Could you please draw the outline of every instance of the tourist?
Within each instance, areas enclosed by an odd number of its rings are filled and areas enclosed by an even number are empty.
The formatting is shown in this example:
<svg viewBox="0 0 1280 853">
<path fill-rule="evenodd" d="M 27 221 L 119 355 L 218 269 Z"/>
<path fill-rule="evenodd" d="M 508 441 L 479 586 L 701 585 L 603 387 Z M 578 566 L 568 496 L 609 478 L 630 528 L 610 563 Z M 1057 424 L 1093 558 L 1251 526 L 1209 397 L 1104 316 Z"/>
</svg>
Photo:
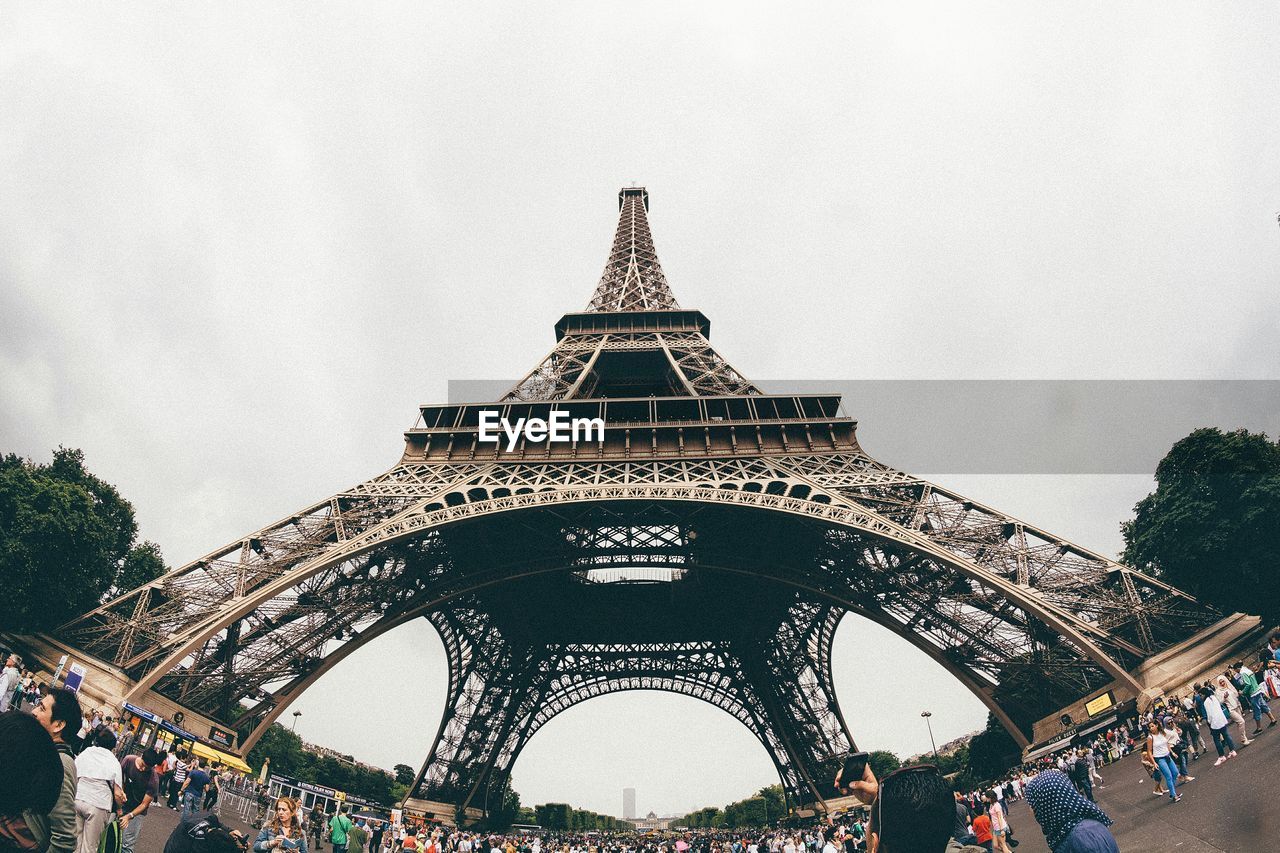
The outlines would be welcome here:
<svg viewBox="0 0 1280 853">
<path fill-rule="evenodd" d="M 348 807 L 344 805 L 340 805 L 335 815 L 330 821 L 328 826 L 333 847 L 333 853 L 345 853 L 348 842 L 348 834 L 353 824 L 346 814 Z"/>
<path fill-rule="evenodd" d="M 191 766 L 189 753 L 184 749 L 178 749 L 174 757 L 166 805 L 170 809 L 177 809 L 180 795 L 184 785 Z"/>
<path fill-rule="evenodd" d="M 1050 770 L 1038 774 L 1027 786 L 1026 798 L 1051 850 L 1055 853 L 1119 853 L 1119 848 L 1108 827 L 1113 821 L 1092 801 L 1084 798 L 1061 772 Z"/>
<path fill-rule="evenodd" d="M 128 755 L 120 760 L 124 790 L 126 797 L 120 820 L 122 835 L 122 853 L 134 853 L 135 846 L 145 818 L 151 804 L 159 799 L 159 775 L 156 768 L 167 756 L 153 747 L 148 747 L 141 756 Z"/>
<path fill-rule="evenodd" d="M 193 756 L 185 778 L 179 791 L 182 811 L 180 817 L 185 817 L 189 814 L 198 810 L 203 801 L 205 790 L 211 779 L 210 774 L 201 767 L 199 758 Z"/>
<path fill-rule="evenodd" d="M 52 737 L 34 717 L 16 710 L 0 714 L 0 849 L 45 851 L 50 846 L 49 816 L 59 801 L 64 779 L 63 767 Z"/>
<path fill-rule="evenodd" d="M 1146 742 L 1145 755 L 1162 775 L 1166 789 L 1173 803 L 1181 800 L 1181 795 L 1177 794 L 1175 781 L 1178 774 L 1178 769 L 1174 763 L 1169 736 L 1159 723 L 1153 720 L 1148 725 L 1148 736 Z"/>
<path fill-rule="evenodd" d="M 1183 739 L 1181 731 L 1172 716 L 1166 716 L 1160 721 L 1163 731 L 1168 740 L 1172 760 L 1180 772 L 1176 782 L 1180 784 L 1193 781 L 1195 777 L 1190 776 L 1188 769 L 1187 754 L 1189 750 Z"/>
<path fill-rule="evenodd" d="M 1191 713 L 1177 712 L 1175 716 L 1175 722 L 1178 728 L 1187 751 L 1191 751 L 1193 760 L 1198 760 L 1200 756 L 1206 749 L 1197 720 Z"/>
<path fill-rule="evenodd" d="M 957 790 L 954 794 L 955 806 L 955 819 L 952 838 L 961 844 L 974 843 L 975 839 L 972 829 L 973 813 L 965 802 L 961 793 Z"/>
<path fill-rule="evenodd" d="M 0 672 L 0 713 L 4 713 L 10 709 L 14 697 L 18 692 L 21 686 L 22 675 L 21 674 L 22 660 L 17 654 L 11 653 L 6 658 L 4 667 Z"/>
<path fill-rule="evenodd" d="M 289 797 L 279 797 L 275 805 L 274 818 L 261 830 L 253 846 L 254 853 L 266 853 L 292 851 L 299 853 L 307 853 L 306 835 L 301 824 L 300 806 L 297 801 Z"/>
<path fill-rule="evenodd" d="M 306 827 L 311 839 L 314 853 L 320 853 L 326 824 L 326 814 L 317 801 L 306 819 Z"/>
<path fill-rule="evenodd" d="M 217 815 L 192 813 L 185 818 L 181 818 L 166 842 L 163 853 L 244 853 L 246 839 L 238 830 L 229 830 L 222 824 Z"/>
<path fill-rule="evenodd" d="M 102 833 L 116 804 L 125 802 L 121 766 L 112 751 L 116 744 L 115 734 L 109 729 L 98 729 L 91 743 L 74 759 L 78 777 L 74 804 L 79 853 L 96 853 Z"/>
<path fill-rule="evenodd" d="M 1206 685 L 1200 689 L 1212 738 L 1219 756 L 1214 766 L 1219 766 L 1229 759 L 1237 756 L 1236 752 L 1228 730 L 1229 721 L 1212 689 Z"/>
<path fill-rule="evenodd" d="M 1009 829 L 1003 806 L 1001 805 L 997 792 L 993 789 L 986 792 L 985 797 L 987 804 L 987 812 L 991 821 L 992 843 L 992 853 L 1010 853 L 1010 848 L 1007 842 L 1008 830 Z"/>
<path fill-rule="evenodd" d="M 1261 718 L 1264 712 L 1270 721 L 1268 728 L 1275 726 L 1277 722 L 1266 700 L 1264 690 L 1258 682 L 1253 672 L 1241 662 L 1238 662 L 1228 670 L 1240 692 L 1250 704 L 1256 728 L 1253 733 L 1254 737 L 1262 732 Z"/>
<path fill-rule="evenodd" d="M 216 806 L 220 793 L 221 784 L 230 779 L 229 769 L 223 770 L 218 763 L 214 763 L 209 770 L 210 781 L 205 788 L 204 800 L 201 808 L 206 811 L 212 810 Z"/>
<path fill-rule="evenodd" d="M 1217 676 L 1217 688 L 1216 694 L 1219 701 L 1223 706 L 1229 719 L 1239 725 L 1241 746 L 1247 746 L 1251 743 L 1244 718 L 1238 690 L 1226 676 Z"/>
<path fill-rule="evenodd" d="M 364 827 L 363 822 L 356 822 L 348 832 L 347 853 L 363 853 L 369 836 Z M 438 847 L 435 853 L 439 853 Z"/>
<path fill-rule="evenodd" d="M 1092 781 L 1087 762 L 1084 748 L 1077 751 L 1075 759 L 1066 765 L 1066 774 L 1078 791 L 1090 801 L 1094 801 Z"/>
<path fill-rule="evenodd" d="M 973 843 L 989 853 L 992 849 L 993 839 L 990 816 L 984 811 L 982 811 L 974 817 L 972 825 L 974 839 Z"/>
<path fill-rule="evenodd" d="M 901 769 L 890 774 L 878 783 L 869 768 L 859 786 L 853 789 L 861 799 L 875 791 L 867 834 L 870 853 L 977 853 L 985 848 L 972 845 L 962 845 L 952 837 L 956 819 L 955 801 L 949 785 L 934 767 L 928 765 Z"/>
<path fill-rule="evenodd" d="M 62 763 L 64 774 L 62 789 L 56 805 L 49 815 L 49 827 L 50 835 L 49 850 L 55 853 L 70 853 L 77 847 L 75 802 L 77 773 L 74 758 L 75 732 L 79 727 L 82 715 L 79 703 L 74 691 L 59 689 L 50 692 L 33 711 L 33 715 L 52 737 Z"/>
</svg>

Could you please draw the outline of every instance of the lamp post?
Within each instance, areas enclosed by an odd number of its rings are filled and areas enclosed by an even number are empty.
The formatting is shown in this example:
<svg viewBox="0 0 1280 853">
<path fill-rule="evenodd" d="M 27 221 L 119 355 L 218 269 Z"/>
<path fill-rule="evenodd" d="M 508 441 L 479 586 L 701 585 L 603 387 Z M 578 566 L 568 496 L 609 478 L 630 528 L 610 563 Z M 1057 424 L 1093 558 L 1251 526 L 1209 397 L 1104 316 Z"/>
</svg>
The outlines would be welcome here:
<svg viewBox="0 0 1280 853">
<path fill-rule="evenodd" d="M 302 711 L 297 710 L 292 713 L 293 718 L 293 722 L 291 728 L 291 732 L 296 732 L 296 726 L 298 718 L 302 715 Z"/>
<path fill-rule="evenodd" d="M 926 719 L 926 722 L 929 733 L 933 754 L 935 762 L 939 760 L 934 739 L 932 734 L 930 718 L 932 717 L 931 712 L 926 710 L 926 711 L 921 712 L 921 716 Z"/>
</svg>

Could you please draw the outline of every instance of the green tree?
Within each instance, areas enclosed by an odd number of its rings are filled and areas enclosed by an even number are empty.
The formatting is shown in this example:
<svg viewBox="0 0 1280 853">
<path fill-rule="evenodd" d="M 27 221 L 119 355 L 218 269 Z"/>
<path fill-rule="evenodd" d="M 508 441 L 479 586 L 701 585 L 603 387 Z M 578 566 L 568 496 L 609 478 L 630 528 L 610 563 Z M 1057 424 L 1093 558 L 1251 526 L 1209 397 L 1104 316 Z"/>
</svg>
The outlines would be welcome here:
<svg viewBox="0 0 1280 853">
<path fill-rule="evenodd" d="M 397 764 L 392 768 L 396 783 L 407 786 L 413 784 L 417 772 L 412 767 L 402 764 Z"/>
<path fill-rule="evenodd" d="M 47 466 L 9 454 L 0 459 L 0 576 L 5 579 L 6 590 L 0 621 L 8 629 L 25 632 L 49 630 L 98 604 L 108 595 L 144 583 L 165 572 L 158 545 L 136 542 L 137 528 L 133 508 L 114 487 L 88 472 L 80 450 L 58 448 Z"/>
<path fill-rule="evenodd" d="M 984 731 L 975 736 L 969 744 L 968 765 L 967 769 L 970 776 L 979 783 L 994 780 L 1017 762 L 1021 755 L 1021 751 L 1018 745 L 994 716 L 990 714 Z"/>
<path fill-rule="evenodd" d="M 1280 443 L 1270 441 L 1263 433 L 1200 428 L 1175 444 L 1156 468 L 1156 490 L 1136 504 L 1134 518 L 1121 526 L 1125 541 L 1122 561 L 1158 576 L 1226 612 L 1240 611 L 1259 614 L 1270 625 L 1280 620 L 1280 573 L 1274 564 L 1280 549 Z"/>
<path fill-rule="evenodd" d="M 883 750 L 876 750 L 869 754 L 868 762 L 877 779 L 881 779 L 901 766 L 901 760 L 894 752 Z"/>
<path fill-rule="evenodd" d="M 560 803 L 548 803 L 534 807 L 537 815 L 537 823 L 544 828 L 563 830 L 570 828 L 572 808 L 568 804 Z"/>
<path fill-rule="evenodd" d="M 269 727 L 251 750 L 247 758 L 247 763 L 254 767 L 261 767 L 266 759 L 270 759 L 271 771 L 296 778 L 303 778 L 301 771 L 307 763 L 307 754 L 303 752 L 301 740 L 297 735 L 278 723 Z"/>
<path fill-rule="evenodd" d="M 775 784 L 759 789 L 758 796 L 764 800 L 766 812 L 765 823 L 771 823 L 785 816 L 787 811 L 784 793 L 780 784 Z"/>
</svg>

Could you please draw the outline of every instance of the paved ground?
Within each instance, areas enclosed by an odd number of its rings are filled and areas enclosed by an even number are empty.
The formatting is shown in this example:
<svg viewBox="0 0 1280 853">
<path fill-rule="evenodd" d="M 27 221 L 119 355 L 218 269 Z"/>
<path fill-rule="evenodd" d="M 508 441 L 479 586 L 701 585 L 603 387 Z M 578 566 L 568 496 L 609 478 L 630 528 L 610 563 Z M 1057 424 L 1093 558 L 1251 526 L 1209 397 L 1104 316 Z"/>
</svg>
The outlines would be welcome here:
<svg viewBox="0 0 1280 853">
<path fill-rule="evenodd" d="M 162 853 L 167 840 L 177 825 L 179 816 L 178 811 L 157 806 L 153 804 L 144 819 L 144 823 L 134 853 Z M 257 835 L 257 828 L 251 829 L 243 823 L 224 813 L 221 817 L 223 823 L 231 828 L 239 830 L 250 836 L 251 842 Z"/>
<path fill-rule="evenodd" d="M 1184 799 L 1174 805 L 1167 796 L 1153 797 L 1153 785 L 1135 754 L 1100 770 L 1107 785 L 1094 791 L 1099 804 L 1115 822 L 1112 831 L 1124 853 L 1258 853 L 1280 849 L 1280 772 L 1280 727 L 1265 732 L 1224 765 L 1213 767 L 1217 756 L 1205 731 L 1208 753 L 1188 766 L 1196 780 L 1178 788 Z M 1026 803 L 1018 802 L 1010 809 L 1010 818 L 1020 843 L 1016 853 L 1049 853 L 1043 837 Z M 1239 730 L 1232 725 L 1233 738 Z"/>
<path fill-rule="evenodd" d="M 1212 766 L 1216 756 L 1208 739 L 1209 753 L 1189 766 L 1196 780 L 1178 788 L 1184 799 L 1175 804 L 1152 795 L 1153 786 L 1135 754 L 1101 770 L 1106 786 L 1094 791 L 1099 803 L 1116 823 L 1112 828 L 1123 853 L 1260 853 L 1280 848 L 1280 726 L 1264 733 L 1234 759 L 1219 767 Z M 153 806 L 144 823 L 136 853 L 162 853 L 164 844 L 177 822 L 177 812 Z M 1025 802 L 1013 804 L 1009 816 L 1020 844 L 1016 853 L 1049 853 L 1042 834 Z M 232 819 L 223 819 L 228 825 L 250 833 L 250 828 Z"/>
</svg>

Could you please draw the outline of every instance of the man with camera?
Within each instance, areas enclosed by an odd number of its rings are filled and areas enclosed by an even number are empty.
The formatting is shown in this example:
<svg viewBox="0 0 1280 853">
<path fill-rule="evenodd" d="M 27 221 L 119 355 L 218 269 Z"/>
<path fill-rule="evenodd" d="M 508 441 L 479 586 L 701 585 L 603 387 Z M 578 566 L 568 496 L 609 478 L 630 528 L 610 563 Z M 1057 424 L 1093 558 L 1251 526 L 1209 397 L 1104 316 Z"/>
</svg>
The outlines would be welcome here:
<svg viewBox="0 0 1280 853">
<path fill-rule="evenodd" d="M 962 844 L 952 837 L 956 821 L 955 799 L 949 784 L 933 765 L 904 767 L 878 780 L 867 762 L 865 753 L 854 753 L 835 777 L 835 787 L 843 794 L 851 794 L 871 807 L 867 837 L 868 853 L 985 853 L 984 847 Z"/>
</svg>

